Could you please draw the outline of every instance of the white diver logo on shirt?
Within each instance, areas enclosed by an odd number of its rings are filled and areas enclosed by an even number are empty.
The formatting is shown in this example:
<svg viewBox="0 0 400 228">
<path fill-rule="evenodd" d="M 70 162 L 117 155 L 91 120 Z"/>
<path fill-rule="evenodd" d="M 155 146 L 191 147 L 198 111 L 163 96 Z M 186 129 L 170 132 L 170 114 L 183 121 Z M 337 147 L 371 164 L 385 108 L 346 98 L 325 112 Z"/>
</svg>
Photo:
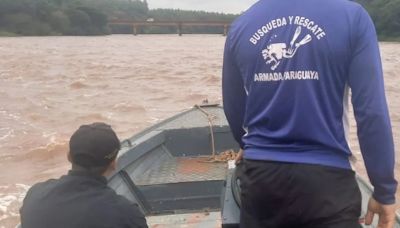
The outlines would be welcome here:
<svg viewBox="0 0 400 228">
<path fill-rule="evenodd" d="M 289 47 L 284 43 L 275 43 L 267 45 L 266 49 L 262 50 L 262 54 L 264 59 L 268 65 L 272 64 L 271 69 L 271 70 L 275 70 L 279 65 L 283 58 L 293 58 L 296 53 L 299 47 L 300 47 L 308 43 L 312 40 L 312 38 L 310 34 L 305 35 L 299 42 L 296 42 L 301 33 L 301 26 L 298 26 L 291 41 L 289 45 Z"/>
<path fill-rule="evenodd" d="M 282 61 L 287 61 L 295 56 L 299 51 L 299 49 L 307 48 L 311 41 L 316 42 L 323 39 L 327 36 L 325 29 L 312 19 L 302 16 L 296 16 L 284 16 L 273 19 L 262 25 L 249 36 L 249 41 L 252 46 L 263 46 L 255 48 L 261 51 L 260 55 L 270 69 L 265 69 L 268 71 L 260 72 L 254 72 L 254 82 L 261 83 L 302 80 L 309 80 L 318 81 L 320 76 L 318 71 L 314 69 L 295 69 L 280 71 L 277 68 L 282 65 Z M 279 30 L 285 30 L 290 28 L 295 28 L 293 37 L 289 37 L 290 41 L 286 39 L 282 40 L 283 37 L 277 37 L 287 33 L 284 31 L 276 31 Z M 265 39 L 269 39 L 269 41 L 265 43 Z"/>
</svg>

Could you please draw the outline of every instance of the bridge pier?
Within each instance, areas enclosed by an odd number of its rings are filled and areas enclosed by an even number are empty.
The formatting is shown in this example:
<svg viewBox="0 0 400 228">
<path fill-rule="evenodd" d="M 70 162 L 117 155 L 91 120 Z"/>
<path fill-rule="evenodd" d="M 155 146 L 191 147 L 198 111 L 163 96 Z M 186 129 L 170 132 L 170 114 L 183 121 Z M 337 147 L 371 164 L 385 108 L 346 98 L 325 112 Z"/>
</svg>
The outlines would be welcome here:
<svg viewBox="0 0 400 228">
<path fill-rule="evenodd" d="M 227 36 L 228 30 L 228 26 L 226 25 L 224 25 L 224 29 L 223 36 Z"/>
<path fill-rule="evenodd" d="M 180 22 L 177 26 L 177 32 L 179 36 L 182 36 L 182 25 Z"/>
</svg>

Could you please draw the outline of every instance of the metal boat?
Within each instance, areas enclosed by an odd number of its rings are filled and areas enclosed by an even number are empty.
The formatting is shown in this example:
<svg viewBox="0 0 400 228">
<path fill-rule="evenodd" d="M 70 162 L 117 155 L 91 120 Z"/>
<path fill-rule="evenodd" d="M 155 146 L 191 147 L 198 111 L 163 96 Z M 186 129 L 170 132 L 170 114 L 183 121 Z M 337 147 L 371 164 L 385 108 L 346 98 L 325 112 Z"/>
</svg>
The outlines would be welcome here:
<svg viewBox="0 0 400 228">
<path fill-rule="evenodd" d="M 224 114 L 222 107 L 217 105 L 194 106 L 195 107 L 170 118 L 155 125 L 134 136 L 123 141 L 118 161 L 118 169 L 109 179 L 109 184 L 117 193 L 138 204 L 141 210 L 146 216 L 149 227 L 192 227 L 201 228 L 224 227 L 238 227 L 239 220 L 240 190 L 235 168 L 229 166 L 227 162 L 221 162 L 213 156 L 227 150 L 239 150 L 238 145 L 234 140 Z M 368 182 L 357 176 L 358 183 L 362 193 L 363 202 L 362 207 L 362 215 L 366 214 L 367 202 L 372 192 L 372 188 Z M 400 220 L 397 216 L 396 227 L 400 227 Z M 377 227 L 377 218 L 373 225 L 367 227 Z"/>
</svg>

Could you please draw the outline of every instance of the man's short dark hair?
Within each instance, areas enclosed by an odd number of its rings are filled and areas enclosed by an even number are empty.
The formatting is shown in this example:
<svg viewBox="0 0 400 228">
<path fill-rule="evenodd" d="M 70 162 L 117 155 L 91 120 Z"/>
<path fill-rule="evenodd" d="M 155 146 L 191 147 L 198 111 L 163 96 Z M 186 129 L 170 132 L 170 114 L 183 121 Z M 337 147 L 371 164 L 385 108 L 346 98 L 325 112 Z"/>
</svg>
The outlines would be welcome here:
<svg viewBox="0 0 400 228">
<path fill-rule="evenodd" d="M 73 165 L 98 173 L 100 172 L 104 172 L 113 160 L 115 160 L 120 149 L 120 142 L 116 134 L 111 127 L 111 126 L 104 123 L 92 123 L 92 124 L 80 126 L 78 130 L 72 135 L 69 144 L 70 154 L 70 158 Z"/>
</svg>

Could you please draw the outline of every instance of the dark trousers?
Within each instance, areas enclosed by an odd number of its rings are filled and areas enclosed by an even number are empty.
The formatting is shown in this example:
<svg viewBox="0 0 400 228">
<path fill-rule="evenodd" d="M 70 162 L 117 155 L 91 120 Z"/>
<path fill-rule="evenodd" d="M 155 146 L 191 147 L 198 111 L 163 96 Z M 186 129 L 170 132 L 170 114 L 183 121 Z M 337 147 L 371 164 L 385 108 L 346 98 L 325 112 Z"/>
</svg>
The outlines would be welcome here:
<svg viewBox="0 0 400 228">
<path fill-rule="evenodd" d="M 271 228 L 288 227 L 299 228 L 303 227 L 312 228 L 360 228 L 359 219 L 361 211 L 361 194 L 355 178 L 355 173 L 351 170 L 315 165 L 247 160 L 244 160 L 242 165 L 243 170 L 239 177 L 241 182 L 241 217 L 240 228 Z"/>
</svg>

